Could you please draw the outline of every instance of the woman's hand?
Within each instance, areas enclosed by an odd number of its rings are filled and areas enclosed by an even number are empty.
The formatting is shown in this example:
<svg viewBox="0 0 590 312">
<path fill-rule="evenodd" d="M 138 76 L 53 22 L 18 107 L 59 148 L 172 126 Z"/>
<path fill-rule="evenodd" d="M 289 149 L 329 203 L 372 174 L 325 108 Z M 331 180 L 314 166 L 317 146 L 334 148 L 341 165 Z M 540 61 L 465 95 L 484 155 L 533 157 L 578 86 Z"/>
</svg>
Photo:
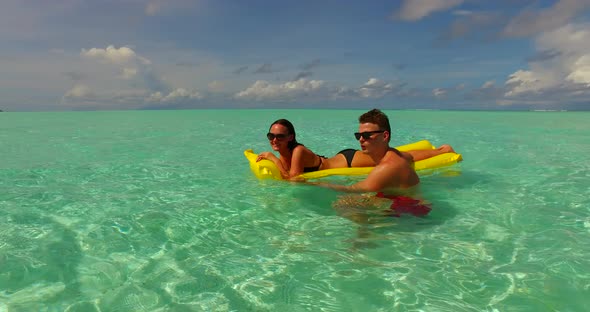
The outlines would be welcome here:
<svg viewBox="0 0 590 312">
<path fill-rule="evenodd" d="M 256 162 L 258 162 L 264 159 L 269 160 L 275 163 L 275 164 L 279 170 L 283 179 L 288 179 L 289 175 L 288 171 L 284 168 L 284 166 L 279 158 L 275 156 L 272 152 L 261 152 L 258 156 L 256 160 Z"/>
<path fill-rule="evenodd" d="M 275 160 L 273 159 L 277 157 L 272 153 L 270 152 L 261 152 L 258 156 L 256 160 L 256 162 L 260 162 L 258 161 L 265 159 L 273 161 Z"/>
</svg>

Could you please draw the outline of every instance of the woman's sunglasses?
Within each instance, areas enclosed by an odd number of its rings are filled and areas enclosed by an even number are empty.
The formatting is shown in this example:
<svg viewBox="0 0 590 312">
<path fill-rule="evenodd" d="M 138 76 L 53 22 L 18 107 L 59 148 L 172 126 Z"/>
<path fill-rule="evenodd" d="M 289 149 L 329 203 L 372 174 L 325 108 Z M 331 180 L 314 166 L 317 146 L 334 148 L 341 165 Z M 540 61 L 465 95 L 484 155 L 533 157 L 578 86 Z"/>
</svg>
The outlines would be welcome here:
<svg viewBox="0 0 590 312">
<path fill-rule="evenodd" d="M 278 140 L 282 140 L 286 138 L 287 138 L 288 134 L 274 134 L 269 132 L 268 134 L 267 132 L 267 137 L 269 141 L 271 141 L 276 138 Z"/>
<path fill-rule="evenodd" d="M 381 131 L 376 131 L 358 132 L 354 133 L 356 140 L 360 140 L 361 136 L 364 140 L 368 140 L 371 139 L 371 136 L 376 133 L 382 133 L 386 131 L 379 130 Z"/>
</svg>

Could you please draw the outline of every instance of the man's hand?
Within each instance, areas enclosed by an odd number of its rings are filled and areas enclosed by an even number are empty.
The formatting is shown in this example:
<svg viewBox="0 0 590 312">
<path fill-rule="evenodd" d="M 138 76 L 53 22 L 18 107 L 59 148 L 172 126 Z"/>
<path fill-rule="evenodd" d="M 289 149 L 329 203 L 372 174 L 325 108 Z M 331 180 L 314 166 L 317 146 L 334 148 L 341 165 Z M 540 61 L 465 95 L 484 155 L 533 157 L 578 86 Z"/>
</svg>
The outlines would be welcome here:
<svg viewBox="0 0 590 312">
<path fill-rule="evenodd" d="M 309 183 L 306 179 L 300 176 L 296 176 L 291 178 L 288 180 L 292 182 L 303 183 Z"/>
</svg>

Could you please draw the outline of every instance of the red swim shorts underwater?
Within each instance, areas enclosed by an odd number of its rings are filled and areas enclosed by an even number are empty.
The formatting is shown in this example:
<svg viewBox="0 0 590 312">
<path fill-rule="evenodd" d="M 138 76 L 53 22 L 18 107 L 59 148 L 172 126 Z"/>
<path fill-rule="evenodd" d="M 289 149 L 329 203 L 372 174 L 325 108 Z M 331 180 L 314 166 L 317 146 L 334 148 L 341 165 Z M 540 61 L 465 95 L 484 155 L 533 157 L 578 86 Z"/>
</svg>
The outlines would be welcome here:
<svg viewBox="0 0 590 312">
<path fill-rule="evenodd" d="M 421 203 L 421 201 L 410 197 L 397 195 L 386 195 L 382 192 L 380 192 L 375 195 L 380 198 L 385 198 L 393 200 L 390 208 L 393 213 L 392 216 L 397 217 L 401 217 L 402 214 L 409 214 L 420 217 L 425 216 L 431 211 L 430 207 Z"/>
</svg>

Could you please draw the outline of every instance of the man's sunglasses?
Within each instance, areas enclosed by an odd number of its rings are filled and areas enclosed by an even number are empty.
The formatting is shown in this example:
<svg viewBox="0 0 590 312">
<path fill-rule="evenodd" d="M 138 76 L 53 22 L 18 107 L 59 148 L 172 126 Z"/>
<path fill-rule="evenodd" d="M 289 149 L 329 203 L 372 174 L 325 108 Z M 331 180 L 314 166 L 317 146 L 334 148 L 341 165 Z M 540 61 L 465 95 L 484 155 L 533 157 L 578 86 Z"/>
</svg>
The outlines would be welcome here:
<svg viewBox="0 0 590 312">
<path fill-rule="evenodd" d="M 278 140 L 282 140 L 286 138 L 287 138 L 288 134 L 274 134 L 269 132 L 268 134 L 267 132 L 267 137 L 269 141 L 271 141 L 276 138 Z"/>
<path fill-rule="evenodd" d="M 376 131 L 358 132 L 354 133 L 356 140 L 360 140 L 361 136 L 364 140 L 368 140 L 371 139 L 371 136 L 376 133 L 382 133 L 386 131 L 381 130 L 380 131 Z"/>
</svg>

